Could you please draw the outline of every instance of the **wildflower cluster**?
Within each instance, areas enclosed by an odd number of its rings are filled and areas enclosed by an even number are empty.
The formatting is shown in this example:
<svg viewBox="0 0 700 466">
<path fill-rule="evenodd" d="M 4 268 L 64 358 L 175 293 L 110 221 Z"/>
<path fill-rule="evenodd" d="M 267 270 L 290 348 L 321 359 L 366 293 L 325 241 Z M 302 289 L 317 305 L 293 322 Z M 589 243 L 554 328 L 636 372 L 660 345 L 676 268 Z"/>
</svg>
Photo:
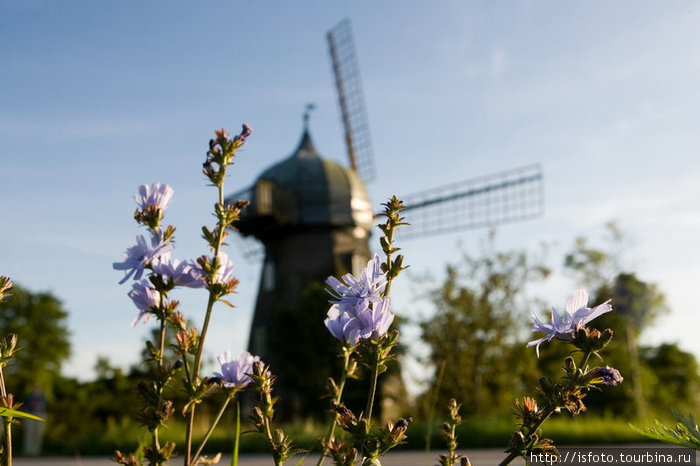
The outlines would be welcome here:
<svg viewBox="0 0 700 466">
<path fill-rule="evenodd" d="M 175 411 L 172 401 L 166 399 L 164 392 L 176 374 L 181 371 L 187 401 L 181 412 L 187 417 L 184 462 L 185 466 L 215 463 L 220 455 L 210 459 L 201 455 L 203 448 L 230 402 L 250 383 L 253 363 L 260 359 L 244 352 L 234 361 L 229 351 L 218 357 L 222 370 L 211 377 L 200 377 L 203 348 L 214 304 L 218 302 L 230 304 L 222 298 L 235 291 L 239 281 L 233 276 L 234 265 L 222 248 L 228 229 L 239 217 L 241 211 L 247 203 L 242 201 L 229 205 L 224 203 L 223 188 L 227 167 L 233 163 L 235 151 L 240 148 L 251 133 L 250 127 L 244 124 L 241 133 L 230 140 L 224 130 L 216 130 L 216 138 L 210 141 L 203 172 L 218 190 L 218 200 L 213 207 L 217 223 L 214 228 L 203 227 L 202 231 L 211 253 L 192 260 L 179 260 L 172 257 L 175 228 L 171 226 L 163 227 L 164 213 L 171 203 L 174 191 L 170 186 L 158 182 L 140 186 L 135 197 L 137 207 L 134 217 L 138 224 L 146 228 L 146 234 L 137 236 L 135 245 L 126 249 L 122 261 L 113 264 L 114 269 L 124 271 L 125 275 L 120 283 L 134 279 L 129 295 L 139 312 L 131 326 L 140 322 L 147 323 L 154 316 L 160 326 L 157 342 L 147 341 L 147 362 L 152 363 L 151 379 L 138 383 L 137 392 L 144 405 L 137 418 L 151 431 L 151 442 L 143 450 L 142 455 L 115 453 L 115 462 L 126 465 L 140 465 L 145 459 L 149 465 L 164 465 L 175 455 L 175 444 L 171 442 L 160 443 L 159 429 Z M 169 294 L 176 288 L 207 289 L 209 297 L 201 330 L 188 325 L 183 314 L 178 311 L 179 302 L 171 299 Z M 193 429 L 196 406 L 217 386 L 227 394 L 218 414 L 197 450 L 193 452 Z M 168 327 L 174 330 L 175 336 L 171 346 L 166 343 L 166 331 Z M 168 364 L 165 355 L 167 348 L 172 348 L 176 360 Z"/>
<path fill-rule="evenodd" d="M 393 239 L 396 228 L 405 224 L 399 213 L 405 206 L 394 196 L 386 203 L 383 215 L 387 218 L 386 223 L 378 225 L 384 234 L 379 241 L 386 258 L 383 263 L 377 254 L 368 263 L 358 278 L 348 273 L 340 279 L 329 277 L 326 282 L 329 288 L 331 306 L 324 322 L 331 335 L 341 343 L 340 356 L 344 360 L 343 370 L 339 383 L 330 378 L 329 383 L 333 417 L 326 435 L 321 441 L 322 454 L 317 465 L 322 464 L 327 455 L 331 456 L 337 465 L 353 464 L 357 455 L 361 455 L 363 464 L 379 464 L 379 458 L 404 441 L 406 428 L 412 419 L 401 419 L 394 424 L 390 421 L 382 428 L 372 430 L 372 414 L 376 391 L 378 376 L 387 370 L 387 364 L 394 356 L 392 351 L 398 342 L 398 331 L 389 331 L 395 317 L 391 310 L 391 299 L 389 295 L 391 282 L 403 269 L 403 256 L 391 257 L 400 250 L 394 246 Z M 345 384 L 348 377 L 355 377 L 358 362 L 367 367 L 371 375 L 366 410 L 358 417 L 341 402 Z M 338 425 L 349 434 L 349 443 L 335 439 L 335 429 Z"/>
<path fill-rule="evenodd" d="M 557 339 L 571 344 L 582 356 L 578 366 L 571 355 L 565 358 L 563 366 L 564 375 L 560 381 L 554 381 L 547 377 L 540 378 L 538 390 L 540 402 L 528 397 L 515 401 L 514 412 L 520 421 L 518 430 L 513 433 L 506 451 L 509 455 L 499 464 L 506 465 L 519 456 L 542 453 L 558 456 L 558 452 L 551 439 L 541 437 L 540 426 L 553 414 L 565 409 L 575 416 L 587 410 L 583 400 L 589 390 L 601 385 L 612 386 L 624 381 L 618 370 L 608 366 L 602 367 L 588 367 L 588 361 L 592 355 L 603 361 L 599 353 L 609 344 L 613 336 L 612 330 L 608 329 L 601 331 L 585 326 L 591 321 L 602 314 L 612 311 L 610 300 L 593 308 L 587 307 L 588 293 L 584 290 L 579 290 L 567 301 L 564 316 L 560 316 L 553 310 L 551 324 L 544 324 L 535 316 L 533 330 L 545 332 L 545 337 L 529 342 L 527 346 L 536 346 L 538 357 L 540 343 Z"/>
<path fill-rule="evenodd" d="M 135 245 L 126 249 L 122 262 L 115 262 L 112 268 L 126 272 L 120 285 L 133 277 L 134 281 L 128 294 L 138 311 L 138 315 L 132 322 L 132 328 L 139 322 L 148 323 L 153 316 L 157 319 L 160 329 L 158 342 L 146 342 L 148 356 L 147 361 L 153 365 L 153 380 L 139 382 L 136 392 L 143 403 L 138 415 L 138 420 L 151 431 L 152 442 L 144 451 L 144 456 L 152 466 L 164 464 L 174 455 L 175 444 L 171 442 L 160 444 L 159 429 L 174 412 L 173 403 L 164 397 L 165 389 L 180 367 L 173 364 L 169 365 L 164 362 L 166 328 L 170 318 L 180 303 L 169 298 L 170 291 L 177 286 L 200 287 L 202 271 L 192 264 L 171 258 L 173 247 L 175 228 L 171 226 L 163 227 L 164 214 L 173 197 L 173 189 L 167 185 L 156 182 L 149 185 L 140 186 L 135 200 L 138 206 L 134 216 L 137 223 L 147 229 L 146 234 L 137 236 Z M 119 452 L 116 458 L 121 458 L 122 464 L 133 464 Z"/>
</svg>

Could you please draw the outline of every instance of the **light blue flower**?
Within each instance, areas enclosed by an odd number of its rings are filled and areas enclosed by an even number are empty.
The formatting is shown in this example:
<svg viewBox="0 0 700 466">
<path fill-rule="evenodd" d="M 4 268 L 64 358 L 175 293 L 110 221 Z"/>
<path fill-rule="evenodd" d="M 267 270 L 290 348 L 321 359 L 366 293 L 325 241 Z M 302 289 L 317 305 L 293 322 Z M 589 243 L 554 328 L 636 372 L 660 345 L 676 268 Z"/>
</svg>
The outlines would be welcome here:
<svg viewBox="0 0 700 466">
<path fill-rule="evenodd" d="M 155 182 L 150 185 L 142 185 L 138 187 L 139 194 L 133 197 L 141 210 L 145 210 L 149 206 L 157 210 L 165 210 L 170 204 L 174 191 L 169 185 Z"/>
<path fill-rule="evenodd" d="M 168 241 L 163 241 L 161 237 L 153 231 L 149 231 L 150 237 L 150 245 L 142 234 L 136 237 L 137 244 L 128 248 L 122 255 L 125 261 L 113 263 L 113 269 L 126 271 L 126 274 L 119 284 L 125 283 L 128 279 L 132 277 L 136 280 L 140 279 L 146 266 L 150 265 L 154 260 L 164 260 L 169 259 L 170 253 L 173 248 L 172 244 Z"/>
<path fill-rule="evenodd" d="M 340 312 L 338 305 L 332 305 L 328 312 L 327 317 L 324 321 L 325 326 L 327 327 L 333 337 L 344 343 L 354 346 L 359 338 L 360 330 L 360 323 L 358 319 L 353 317 L 348 312 Z"/>
<path fill-rule="evenodd" d="M 231 353 L 228 349 L 224 354 L 218 356 L 218 361 L 221 367 L 221 373 L 215 372 L 214 376 L 221 380 L 224 387 L 232 388 L 235 387 L 243 388 L 251 382 L 249 375 L 253 372 L 253 364 L 261 359 L 257 356 L 254 356 L 246 351 L 242 351 L 236 360 L 232 360 Z"/>
<path fill-rule="evenodd" d="M 331 296 L 331 306 L 324 323 L 334 337 L 342 342 L 353 346 L 357 344 L 358 340 L 381 336 L 387 332 L 395 316 L 390 311 L 391 300 L 381 296 L 386 286 L 386 274 L 382 272 L 380 256 L 375 254 L 357 278 L 351 274 L 345 274 L 340 281 L 331 275 L 326 282 L 330 287 L 328 291 Z"/>
<path fill-rule="evenodd" d="M 128 295 L 139 310 L 139 313 L 132 323 L 132 328 L 140 321 L 147 323 L 150 319 L 150 317 L 154 310 L 160 306 L 160 294 L 146 279 L 133 283 L 132 288 Z"/>
<path fill-rule="evenodd" d="M 388 298 L 380 298 L 378 302 L 372 302 L 370 306 L 355 313 L 349 312 L 341 312 L 338 305 L 332 305 L 328 313 L 324 323 L 334 338 L 342 342 L 351 346 L 355 346 L 360 339 L 369 339 L 375 337 L 381 337 L 388 331 L 395 316 L 390 310 L 392 301 Z"/>
<path fill-rule="evenodd" d="M 340 313 L 345 312 L 353 315 L 362 310 L 369 308 L 370 303 L 381 301 L 381 294 L 386 285 L 386 279 L 385 274 L 381 270 L 381 262 L 379 256 L 375 254 L 374 258 L 369 261 L 366 267 L 357 278 L 350 274 L 346 274 L 342 277 L 342 281 L 332 276 L 325 281 L 331 287 L 328 291 L 332 298 L 331 303 L 338 305 Z"/>
<path fill-rule="evenodd" d="M 169 258 L 162 258 L 152 263 L 152 268 L 155 273 L 162 275 L 168 278 L 171 283 L 176 286 L 180 286 L 192 288 L 202 288 L 205 284 L 202 270 L 196 263 L 187 261 L 181 261 Z"/>
<path fill-rule="evenodd" d="M 228 255 L 224 252 L 219 252 L 218 257 L 218 268 L 214 272 L 212 278 L 212 283 L 226 283 L 233 279 L 233 275 L 234 263 L 230 259 Z"/>
<path fill-rule="evenodd" d="M 357 312 L 356 318 L 359 323 L 359 339 L 369 339 L 375 337 L 381 337 L 388 331 L 393 321 L 395 316 L 391 311 L 391 299 L 387 297 L 378 302 L 374 302 L 370 307 Z"/>
<path fill-rule="evenodd" d="M 546 341 L 550 341 L 554 338 L 567 341 L 571 340 L 577 328 L 587 324 L 594 319 L 605 313 L 612 311 L 612 307 L 609 300 L 591 309 L 587 307 L 588 299 L 588 292 L 585 290 L 577 290 L 573 296 L 566 301 L 565 313 L 562 317 L 553 308 L 552 315 L 552 324 L 546 324 L 541 322 L 537 316 L 533 314 L 535 324 L 533 325 L 532 330 L 545 332 L 545 336 L 539 339 L 531 341 L 527 344 L 527 347 L 536 346 L 536 353 L 539 358 L 539 347 L 542 342 Z"/>
</svg>

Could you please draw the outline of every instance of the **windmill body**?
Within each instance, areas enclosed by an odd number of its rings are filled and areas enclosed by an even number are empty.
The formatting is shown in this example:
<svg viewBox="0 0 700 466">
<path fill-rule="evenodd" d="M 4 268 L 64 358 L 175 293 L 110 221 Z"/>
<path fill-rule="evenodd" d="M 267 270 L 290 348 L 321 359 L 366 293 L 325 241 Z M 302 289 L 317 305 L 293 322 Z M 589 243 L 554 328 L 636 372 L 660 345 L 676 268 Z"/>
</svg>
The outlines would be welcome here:
<svg viewBox="0 0 700 466">
<path fill-rule="evenodd" d="M 268 361 L 272 355 L 267 338 L 281 320 L 276 317 L 279 312 L 297 308 L 303 291 L 310 283 L 323 282 L 328 276 L 357 271 L 369 260 L 368 238 L 373 216 L 365 187 L 355 172 L 320 156 L 315 149 L 309 134 L 305 129 L 298 147 L 289 157 L 267 169 L 246 192 L 233 195 L 231 201 L 243 196 L 252 202 L 236 225 L 241 234 L 254 237 L 264 245 L 265 255 L 248 348 Z"/>
<path fill-rule="evenodd" d="M 325 380 L 324 368 L 333 367 L 337 361 L 318 361 L 318 350 L 301 356 L 293 353 L 303 346 L 321 349 L 323 338 L 331 338 L 322 328 L 322 321 L 328 308 L 326 294 L 322 299 L 320 309 L 304 309 L 303 294 L 311 283 L 323 283 L 329 275 L 358 274 L 370 258 L 369 238 L 374 216 L 364 183 L 372 181 L 376 175 L 359 73 L 349 21 L 345 19 L 330 31 L 327 37 L 338 96 L 350 169 L 321 157 L 315 149 L 308 132 L 308 115 L 313 106 L 307 106 L 304 131 L 297 149 L 287 158 L 264 171 L 251 187 L 228 197 L 227 203 L 243 199 L 252 202 L 235 225 L 243 237 L 254 238 L 259 242 L 241 241 L 246 256 L 257 256 L 264 250 L 264 260 L 249 341 L 249 350 L 271 364 L 279 377 L 278 390 L 287 401 L 297 405 L 292 409 L 294 414 L 308 415 L 311 406 L 300 401 L 308 390 L 296 373 L 279 374 L 306 356 L 309 367 L 313 358 L 316 364 L 305 378 Z M 431 235 L 464 229 L 497 225 L 541 216 L 543 211 L 543 176 L 540 166 L 534 165 L 430 189 L 411 196 L 401 196 L 407 206 L 403 212 L 410 225 L 402 230 L 402 237 Z M 393 383 L 388 375 L 380 390 L 384 415 L 393 409 L 383 401 L 403 398 L 403 386 L 397 367 Z M 299 339 L 291 323 L 305 312 L 313 312 L 313 329 L 297 347 L 279 345 L 286 339 Z"/>
</svg>

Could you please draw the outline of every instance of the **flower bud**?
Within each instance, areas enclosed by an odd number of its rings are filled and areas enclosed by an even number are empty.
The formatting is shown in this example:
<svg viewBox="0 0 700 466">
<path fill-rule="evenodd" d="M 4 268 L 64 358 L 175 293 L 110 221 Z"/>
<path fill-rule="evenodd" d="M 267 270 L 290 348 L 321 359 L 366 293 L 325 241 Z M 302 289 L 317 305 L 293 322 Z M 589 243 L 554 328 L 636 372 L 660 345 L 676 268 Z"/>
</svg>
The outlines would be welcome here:
<svg viewBox="0 0 700 466">
<path fill-rule="evenodd" d="M 1 302 L 7 299 L 11 296 L 10 291 L 14 285 L 12 281 L 9 277 L 4 276 L 0 276 L 0 302 Z"/>
<path fill-rule="evenodd" d="M 8 356 L 11 356 L 15 349 L 17 344 L 18 338 L 16 334 L 10 334 L 7 338 L 7 348 Z"/>
<path fill-rule="evenodd" d="M 621 383 L 624 379 L 618 370 L 609 366 L 604 367 L 600 367 L 595 369 L 592 373 L 594 377 L 599 378 L 604 385 L 615 386 L 619 383 Z"/>
</svg>

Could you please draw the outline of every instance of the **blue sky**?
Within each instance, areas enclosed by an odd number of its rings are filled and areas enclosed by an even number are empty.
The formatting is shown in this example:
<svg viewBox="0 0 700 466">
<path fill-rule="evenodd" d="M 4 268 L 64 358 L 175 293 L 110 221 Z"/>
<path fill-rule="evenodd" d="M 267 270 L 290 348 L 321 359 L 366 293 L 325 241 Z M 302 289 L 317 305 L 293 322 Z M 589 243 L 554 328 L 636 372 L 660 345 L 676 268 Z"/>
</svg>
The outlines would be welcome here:
<svg viewBox="0 0 700 466">
<path fill-rule="evenodd" d="M 263 169 L 291 153 L 299 138 L 304 104 L 316 103 L 310 130 L 322 155 L 346 163 L 324 33 L 345 16 L 353 21 L 379 177 L 369 188 L 375 205 L 394 193 L 399 195 L 539 161 L 545 172 L 546 215 L 542 219 L 502 227 L 497 236 L 501 248 L 533 248 L 542 242 L 550 243 L 550 265 L 560 270 L 563 256 L 578 235 L 600 238 L 604 223 L 615 218 L 631 238 L 626 265 L 665 291 L 673 312 L 644 334 L 646 342 L 674 341 L 700 357 L 698 298 L 700 199 L 700 94 L 700 15 L 694 2 L 436 2 L 281 2 L 115 2 L 6 0 L 0 4 L 0 229 L 0 272 L 34 290 L 50 290 L 62 299 L 69 312 L 74 354 L 65 371 L 86 378 L 99 354 L 122 366 L 135 362 L 148 326 L 129 327 L 136 313 L 111 266 L 139 232 L 132 218 L 136 186 L 158 180 L 172 185 L 176 192 L 167 220 L 178 227 L 176 255 L 181 258 L 195 257 L 205 251 L 198 229 L 213 220 L 209 214 L 215 195 L 200 173 L 207 142 L 217 127 L 235 130 L 245 121 L 255 130 L 227 182 L 229 193 L 248 186 Z M 245 348 L 260 266 L 245 261 L 232 244 L 232 253 L 242 284 L 233 309 L 216 309 L 208 354 Z M 402 245 L 414 272 L 438 277 L 458 245 L 474 253 L 487 232 L 477 230 L 407 242 Z M 411 301 L 417 284 L 406 279 L 394 288 L 397 312 L 412 317 L 429 315 L 429 307 Z M 560 309 L 575 285 L 560 273 L 535 291 Z M 195 290 L 180 294 L 186 313 L 198 320 L 204 300 Z"/>
</svg>

